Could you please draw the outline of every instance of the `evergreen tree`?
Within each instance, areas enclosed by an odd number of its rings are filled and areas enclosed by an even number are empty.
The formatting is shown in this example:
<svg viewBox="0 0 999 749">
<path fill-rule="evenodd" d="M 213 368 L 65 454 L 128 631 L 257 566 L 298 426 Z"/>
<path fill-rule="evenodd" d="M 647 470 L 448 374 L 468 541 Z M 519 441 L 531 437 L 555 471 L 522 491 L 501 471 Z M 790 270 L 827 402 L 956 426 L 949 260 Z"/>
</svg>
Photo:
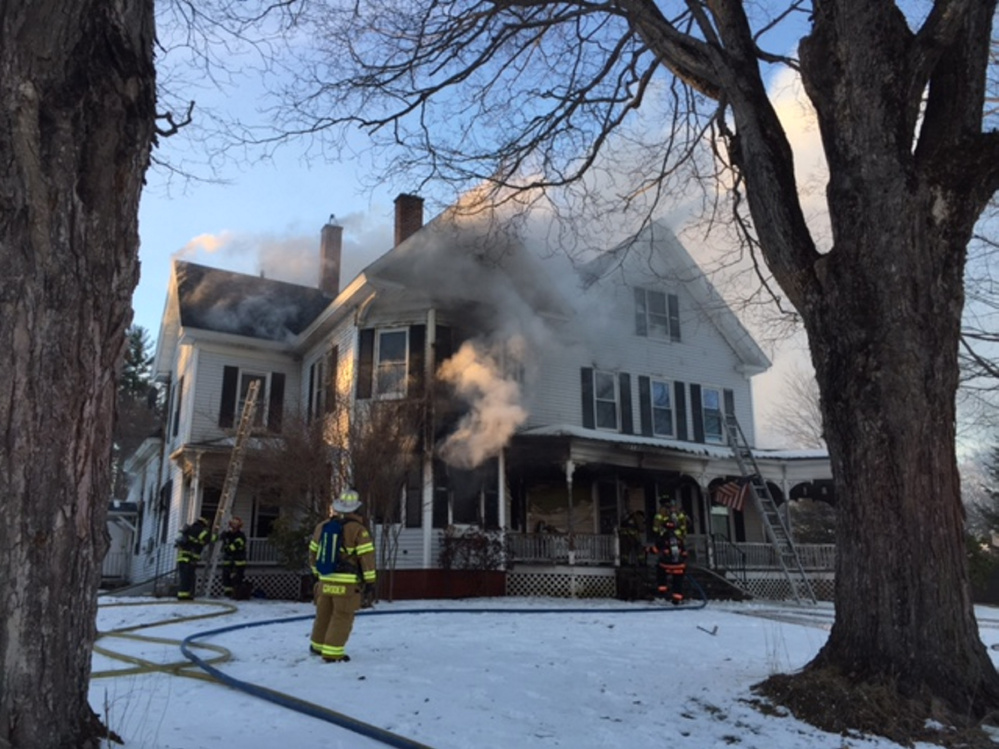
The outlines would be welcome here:
<svg viewBox="0 0 999 749">
<path fill-rule="evenodd" d="M 153 357 L 150 351 L 149 333 L 144 327 L 132 325 L 127 331 L 122 370 L 119 380 L 119 398 L 126 397 L 137 399 L 146 399 L 152 387 L 150 376 Z"/>
<path fill-rule="evenodd" d="M 987 458 L 983 461 L 984 475 L 978 500 L 968 507 L 968 529 L 976 538 L 990 538 L 992 532 L 999 531 L 999 445 L 995 445 L 989 450 Z"/>
<path fill-rule="evenodd" d="M 151 379 L 151 367 L 153 359 L 148 331 L 140 326 L 131 326 L 127 331 L 119 378 L 112 450 L 112 498 L 125 499 L 128 490 L 127 479 L 124 470 L 124 463 L 147 438 L 156 434 L 161 425 L 158 392 Z"/>
</svg>

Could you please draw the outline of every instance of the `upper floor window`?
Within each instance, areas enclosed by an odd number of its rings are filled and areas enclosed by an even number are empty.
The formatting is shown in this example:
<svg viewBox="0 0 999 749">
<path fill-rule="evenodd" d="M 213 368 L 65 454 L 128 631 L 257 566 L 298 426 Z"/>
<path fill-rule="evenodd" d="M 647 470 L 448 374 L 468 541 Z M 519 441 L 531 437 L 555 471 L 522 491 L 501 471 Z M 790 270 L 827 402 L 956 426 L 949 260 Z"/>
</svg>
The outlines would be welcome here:
<svg viewBox="0 0 999 749">
<path fill-rule="evenodd" d="M 375 395 L 381 397 L 402 397 L 406 395 L 406 385 L 408 342 L 407 329 L 378 331 L 375 356 Z"/>
<path fill-rule="evenodd" d="M 382 329 L 366 328 L 358 331 L 357 355 L 356 397 L 360 399 L 377 398 L 400 398 L 423 395 L 425 388 L 425 372 L 426 325 L 412 325 L 411 326 Z"/>
<path fill-rule="evenodd" d="M 677 295 L 641 288 L 634 288 L 635 306 L 635 335 L 661 340 L 680 341 L 679 303 Z"/>
<path fill-rule="evenodd" d="M 325 407 L 325 384 L 326 380 L 325 363 L 324 359 L 320 358 L 311 365 L 309 369 L 309 383 L 307 412 L 308 420 L 311 421 L 324 413 Z"/>
<path fill-rule="evenodd" d="M 724 418 L 722 390 L 704 386 L 701 390 L 701 399 L 704 436 L 706 442 L 721 444 L 725 442 L 723 416 Z"/>
<path fill-rule="evenodd" d="M 257 427 L 267 426 L 271 431 L 279 432 L 282 426 L 285 376 L 282 372 L 265 373 L 260 371 L 244 370 L 234 366 L 224 366 L 218 424 L 223 428 L 230 428 L 238 425 L 247 400 L 250 384 L 255 381 L 259 383 L 256 408 L 253 424 Z"/>
<path fill-rule="evenodd" d="M 261 427 L 265 425 L 267 374 L 240 371 L 239 397 L 236 409 L 236 419 L 241 419 L 248 395 L 251 382 L 259 382 L 256 404 L 253 421 L 254 427 Z"/>
<path fill-rule="evenodd" d="M 658 436 L 674 436 L 674 408 L 671 385 L 669 382 L 658 380 L 651 380 L 651 400 L 653 433 Z"/>
<path fill-rule="evenodd" d="M 594 371 L 594 388 L 595 424 L 597 428 L 618 430 L 618 402 L 617 379 L 613 373 Z"/>
<path fill-rule="evenodd" d="M 172 436 L 175 437 L 179 434 L 181 415 L 182 398 L 184 387 L 184 378 L 182 375 L 178 380 L 175 386 L 173 395 L 174 405 L 172 420 Z"/>
</svg>

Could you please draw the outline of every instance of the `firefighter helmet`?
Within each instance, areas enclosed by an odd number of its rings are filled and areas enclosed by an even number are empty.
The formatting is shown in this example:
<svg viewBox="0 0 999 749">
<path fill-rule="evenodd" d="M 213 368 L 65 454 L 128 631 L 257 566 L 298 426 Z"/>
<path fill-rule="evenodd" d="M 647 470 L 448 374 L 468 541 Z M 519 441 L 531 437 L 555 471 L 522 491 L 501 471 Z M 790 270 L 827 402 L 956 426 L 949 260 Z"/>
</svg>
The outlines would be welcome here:
<svg viewBox="0 0 999 749">
<path fill-rule="evenodd" d="M 335 511 L 343 513 L 349 513 L 354 512 L 359 509 L 362 503 L 358 491 L 351 489 L 343 490 L 340 495 L 332 504 Z"/>
</svg>

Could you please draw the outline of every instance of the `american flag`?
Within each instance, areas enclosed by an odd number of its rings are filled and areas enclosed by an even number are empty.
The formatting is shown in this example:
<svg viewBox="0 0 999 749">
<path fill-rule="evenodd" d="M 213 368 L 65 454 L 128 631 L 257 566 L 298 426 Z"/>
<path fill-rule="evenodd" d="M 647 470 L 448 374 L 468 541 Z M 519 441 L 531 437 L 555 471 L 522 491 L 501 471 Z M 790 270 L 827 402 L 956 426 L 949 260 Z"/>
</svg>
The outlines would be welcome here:
<svg viewBox="0 0 999 749">
<path fill-rule="evenodd" d="M 741 511 L 751 488 L 751 481 L 747 476 L 739 479 L 733 480 L 721 485 L 715 490 L 714 497 L 715 501 L 720 504 L 731 508 L 737 511 Z"/>
</svg>

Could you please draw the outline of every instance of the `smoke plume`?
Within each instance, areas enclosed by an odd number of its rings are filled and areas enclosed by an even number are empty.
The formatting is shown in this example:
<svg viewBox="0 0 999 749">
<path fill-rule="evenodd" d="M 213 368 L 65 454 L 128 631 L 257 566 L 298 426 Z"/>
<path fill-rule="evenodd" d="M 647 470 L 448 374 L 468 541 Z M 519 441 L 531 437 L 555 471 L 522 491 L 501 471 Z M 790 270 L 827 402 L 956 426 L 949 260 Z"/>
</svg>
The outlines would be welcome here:
<svg viewBox="0 0 999 749">
<path fill-rule="evenodd" d="M 520 404 L 520 386 L 512 374 L 504 372 L 504 364 L 520 366 L 519 358 L 523 351 L 523 339 L 515 338 L 505 345 L 487 351 L 480 342 L 466 341 L 456 354 L 442 364 L 438 373 L 443 380 L 452 384 L 458 396 L 468 402 L 470 410 L 462 419 L 456 429 L 446 440 L 440 450 L 441 456 L 448 464 L 465 469 L 475 468 L 485 460 L 498 454 L 516 430 L 527 419 L 528 413 Z"/>
</svg>

